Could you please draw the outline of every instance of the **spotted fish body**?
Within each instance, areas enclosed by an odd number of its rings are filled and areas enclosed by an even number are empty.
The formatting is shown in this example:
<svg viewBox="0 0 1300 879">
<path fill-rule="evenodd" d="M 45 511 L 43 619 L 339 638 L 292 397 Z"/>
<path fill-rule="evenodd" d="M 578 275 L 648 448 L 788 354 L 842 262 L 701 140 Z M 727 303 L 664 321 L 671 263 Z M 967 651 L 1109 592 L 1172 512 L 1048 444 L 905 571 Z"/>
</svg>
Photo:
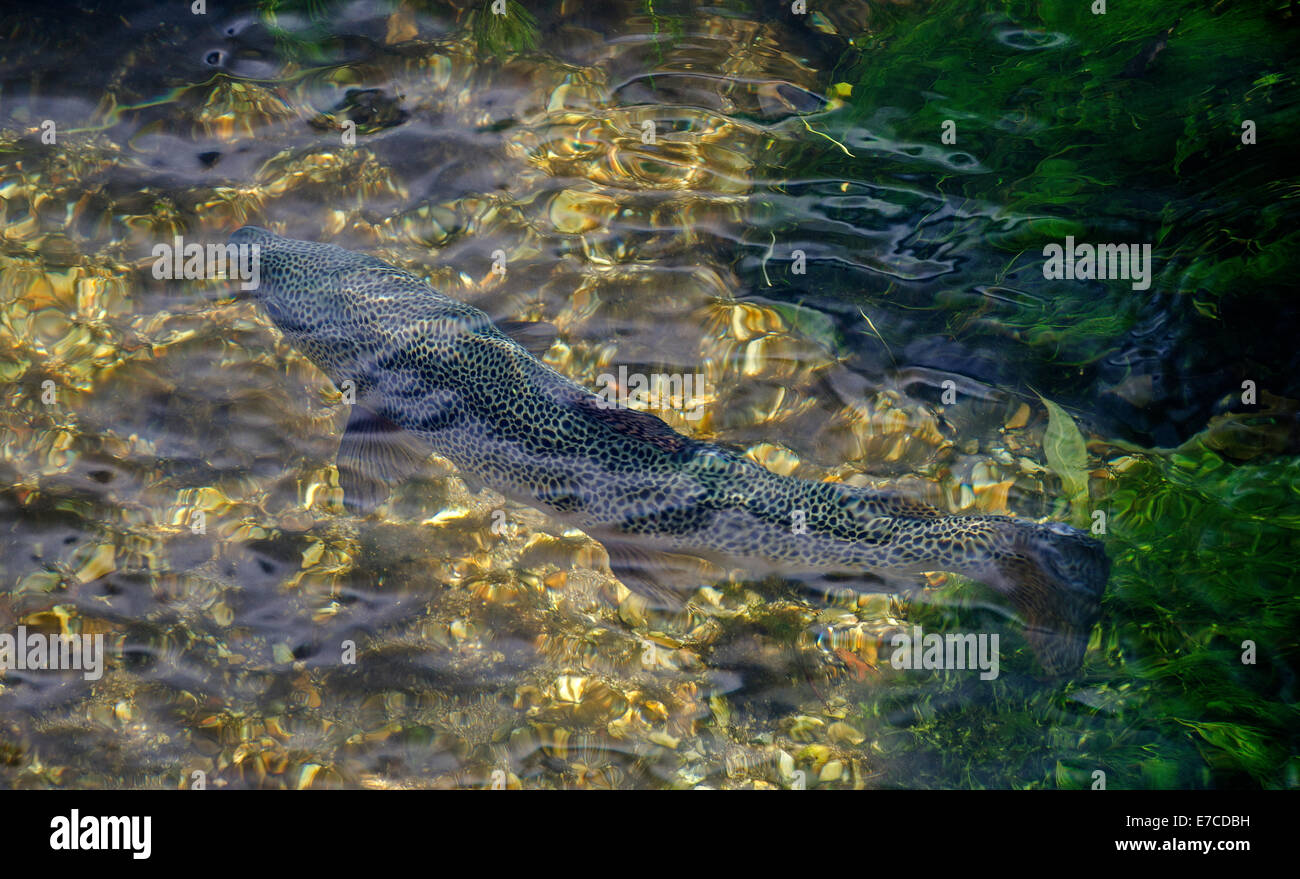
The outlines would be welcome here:
<svg viewBox="0 0 1300 879">
<path fill-rule="evenodd" d="M 484 312 L 441 294 L 419 278 L 376 259 L 331 245 L 287 239 L 250 225 L 231 236 L 234 243 L 261 245 L 261 286 L 254 294 L 289 341 L 323 370 L 339 388 L 352 381 L 357 399 L 340 447 L 339 472 L 346 499 L 363 508 L 383 497 L 384 485 L 405 477 L 432 451 L 450 460 L 471 484 L 483 483 L 509 497 L 545 510 L 603 541 L 614 573 L 632 590 L 669 605 L 694 585 L 672 562 L 688 555 L 756 572 L 862 571 L 883 574 L 946 570 L 987 583 L 1010 598 L 1045 669 L 1059 673 L 1079 666 L 1110 567 L 1101 544 L 1069 526 L 1000 516 L 951 516 L 899 496 L 839 484 L 782 477 L 727 449 L 683 436 L 647 413 L 616 407 L 546 365 L 514 338 L 529 342 L 526 327 L 495 325 Z"/>
</svg>

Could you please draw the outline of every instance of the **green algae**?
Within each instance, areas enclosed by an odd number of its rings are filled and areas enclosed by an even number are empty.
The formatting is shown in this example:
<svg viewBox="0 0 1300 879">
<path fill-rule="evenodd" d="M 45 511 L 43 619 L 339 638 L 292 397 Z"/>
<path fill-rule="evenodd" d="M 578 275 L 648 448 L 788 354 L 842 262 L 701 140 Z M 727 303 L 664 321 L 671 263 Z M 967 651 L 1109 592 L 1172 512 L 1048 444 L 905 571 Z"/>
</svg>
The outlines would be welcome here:
<svg viewBox="0 0 1300 879">
<path fill-rule="evenodd" d="M 1176 453 L 1149 456 L 1122 476 L 1100 506 L 1107 511 L 1113 568 L 1103 613 L 1080 678 L 1058 691 L 1045 691 L 1029 677 L 1034 671 L 1018 648 L 986 697 L 956 675 L 936 674 L 924 702 L 943 706 L 941 713 L 898 703 L 896 695 L 862 705 L 863 717 L 878 722 L 891 711 L 909 711 L 917 720 L 887 738 L 899 785 L 945 787 L 958 777 L 982 787 L 1092 787 L 1099 769 L 1108 788 L 1294 788 L 1300 779 L 1300 710 L 1292 683 L 1300 654 L 1300 598 L 1293 589 L 1295 548 L 1300 542 L 1300 462 L 1292 458 L 1259 463 L 1233 463 L 1195 441 Z M 914 618 L 929 629 L 980 630 L 989 620 L 971 608 L 945 613 L 920 608 Z M 1054 727 L 1046 736 L 1037 719 L 1047 713 Z"/>
<path fill-rule="evenodd" d="M 778 290 L 797 298 L 811 287 L 826 299 L 944 309 L 942 329 L 975 345 L 1013 337 L 1033 382 L 1053 397 L 1075 399 L 1101 362 L 1122 355 L 1131 334 L 1141 331 L 1154 307 L 1187 315 L 1188 346 L 1257 350 L 1255 378 L 1293 389 L 1292 357 L 1280 338 L 1258 338 L 1248 318 L 1295 313 L 1288 290 L 1300 267 L 1289 153 L 1300 138 L 1300 100 L 1292 68 L 1300 33 L 1284 7 L 1205 7 L 1199 4 L 1111 3 L 1104 15 L 1094 15 L 1086 3 L 956 2 L 873 7 L 869 30 L 859 33 L 827 78 L 849 87 L 838 108 L 814 115 L 816 128 L 852 149 L 853 158 L 809 135 L 805 149 L 781 155 L 790 177 L 918 183 L 959 210 L 997 206 L 979 225 L 984 253 L 971 252 L 966 237 L 951 229 L 945 239 L 977 261 L 934 294 L 914 295 L 867 272 L 809 270 L 807 279 L 773 276 Z M 1043 245 L 1069 235 L 1080 241 L 1152 242 L 1156 267 L 1152 290 L 1142 295 L 1123 282 L 1046 284 L 1038 273 Z M 800 238 L 799 215 L 774 198 L 776 238 Z M 1172 26 L 1165 48 L 1134 75 L 1123 74 L 1154 38 Z M 1183 352 L 1167 351 L 1172 366 L 1180 372 L 1196 369 Z M 1254 143 L 1242 143 L 1247 120 L 1258 130 Z M 993 289 L 997 295 L 972 296 L 974 284 Z M 944 142 L 946 124 L 956 142 Z"/>
</svg>

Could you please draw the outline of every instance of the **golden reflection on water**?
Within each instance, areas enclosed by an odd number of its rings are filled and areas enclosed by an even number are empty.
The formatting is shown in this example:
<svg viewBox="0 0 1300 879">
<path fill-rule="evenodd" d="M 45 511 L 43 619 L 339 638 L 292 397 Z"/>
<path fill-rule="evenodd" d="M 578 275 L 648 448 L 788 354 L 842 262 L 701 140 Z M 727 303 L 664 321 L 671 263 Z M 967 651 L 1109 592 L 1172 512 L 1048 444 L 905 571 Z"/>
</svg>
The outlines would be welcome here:
<svg viewBox="0 0 1300 879">
<path fill-rule="evenodd" d="M 880 758 L 879 733 L 846 721 L 864 689 L 889 686 L 892 672 L 877 651 L 906 620 L 908 598 L 840 589 L 817 601 L 789 586 L 744 584 L 714 570 L 682 614 L 650 611 L 610 575 L 601 545 L 489 492 L 473 494 L 448 465 L 434 462 L 370 520 L 343 516 L 332 457 L 346 414 L 339 393 L 246 303 L 214 302 L 225 282 L 154 282 L 149 273 L 151 246 L 178 236 L 214 242 L 247 221 L 368 251 L 422 274 L 442 290 L 501 317 L 548 319 L 561 331 L 546 360 L 585 385 L 621 364 L 643 372 L 702 373 L 704 389 L 661 415 L 680 432 L 739 445 L 767 468 L 807 478 L 894 484 L 944 509 L 1007 512 L 1009 500 L 1044 498 L 1040 421 L 1002 400 L 936 408 L 895 387 L 871 387 L 845 369 L 837 352 L 740 287 L 727 246 L 746 222 L 756 157 L 787 133 L 768 120 L 794 115 L 787 86 L 816 96 L 825 85 L 783 25 L 701 15 L 689 40 L 655 55 L 652 18 L 627 14 L 618 45 L 575 25 L 555 37 L 587 58 L 585 66 L 540 53 L 482 64 L 464 39 L 421 44 L 375 63 L 255 83 L 220 74 L 172 93 L 161 116 L 105 99 L 96 122 L 47 150 L 23 146 L 0 163 L 0 374 L 5 394 L 0 413 L 0 625 L 49 632 L 105 634 L 112 652 L 103 679 L 2 677 L 6 784 L 187 787 L 201 771 L 210 785 L 243 787 L 658 786 L 871 786 Z M 377 145 L 341 146 L 333 108 L 347 89 L 382 88 L 402 95 L 411 120 L 375 137 L 406 137 L 397 162 Z M 168 155 L 196 148 L 222 151 L 234 177 L 171 173 Z M 820 28 L 867 17 L 865 3 L 819 17 Z M 767 708 L 738 667 L 794 708 Z M 140 124 L 124 145 L 107 132 L 139 114 Z M 653 77 L 660 103 L 632 99 Z M 506 253 L 506 275 L 490 271 L 495 249 Z M 626 59 L 625 45 L 639 45 L 641 68 Z M 482 131 L 510 119 L 502 138 Z"/>
</svg>

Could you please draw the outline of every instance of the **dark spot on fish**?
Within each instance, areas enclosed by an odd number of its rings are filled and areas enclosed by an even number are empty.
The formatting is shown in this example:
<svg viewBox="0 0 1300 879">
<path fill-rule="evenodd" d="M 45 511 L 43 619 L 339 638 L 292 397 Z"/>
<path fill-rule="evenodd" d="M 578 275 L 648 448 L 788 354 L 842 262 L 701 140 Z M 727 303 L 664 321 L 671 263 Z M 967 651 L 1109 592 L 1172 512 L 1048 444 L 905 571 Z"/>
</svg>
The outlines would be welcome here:
<svg viewBox="0 0 1300 879">
<path fill-rule="evenodd" d="M 207 151 L 198 154 L 198 158 L 201 164 L 206 168 L 213 168 L 222 155 L 219 151 Z"/>
</svg>

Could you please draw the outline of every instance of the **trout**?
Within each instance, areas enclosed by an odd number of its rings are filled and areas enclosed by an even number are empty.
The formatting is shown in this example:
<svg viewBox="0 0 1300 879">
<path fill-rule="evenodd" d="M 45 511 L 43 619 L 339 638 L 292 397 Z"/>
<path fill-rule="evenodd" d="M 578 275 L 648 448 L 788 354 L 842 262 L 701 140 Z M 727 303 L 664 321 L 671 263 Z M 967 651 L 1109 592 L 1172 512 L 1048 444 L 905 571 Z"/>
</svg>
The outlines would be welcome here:
<svg viewBox="0 0 1300 879">
<path fill-rule="evenodd" d="M 337 457 L 339 480 L 348 509 L 369 512 L 434 452 L 453 463 L 471 488 L 487 487 L 580 529 L 604 545 L 613 575 L 656 606 L 678 607 L 701 582 L 686 562 L 699 558 L 725 568 L 791 576 L 822 571 L 887 576 L 946 570 L 985 583 L 1009 599 L 1043 668 L 1053 675 L 1072 671 L 1080 665 L 1110 569 L 1102 544 L 1069 525 L 1013 517 L 951 515 L 895 493 L 778 475 L 723 446 L 687 437 L 649 413 L 619 407 L 561 374 L 540 359 L 553 338 L 537 324 L 492 320 L 481 310 L 447 297 L 416 276 L 371 257 L 328 244 L 286 238 L 248 225 L 231 235 L 231 244 L 260 246 L 260 285 L 250 293 L 290 343 L 343 389 L 350 381 L 355 397 Z"/>
</svg>

